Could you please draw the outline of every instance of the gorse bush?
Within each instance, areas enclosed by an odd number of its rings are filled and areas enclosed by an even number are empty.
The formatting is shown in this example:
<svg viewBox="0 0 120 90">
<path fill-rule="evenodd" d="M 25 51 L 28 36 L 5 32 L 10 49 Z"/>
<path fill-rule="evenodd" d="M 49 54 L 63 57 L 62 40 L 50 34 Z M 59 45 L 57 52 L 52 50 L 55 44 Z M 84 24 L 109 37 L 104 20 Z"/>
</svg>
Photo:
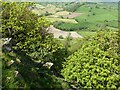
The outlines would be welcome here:
<svg viewBox="0 0 120 90">
<path fill-rule="evenodd" d="M 119 71 L 120 65 L 120 60 L 118 52 L 119 47 L 118 44 L 119 39 L 118 38 L 117 31 L 116 33 L 102 32 L 104 31 L 100 32 L 95 36 L 89 39 L 89 42 L 85 44 L 76 52 L 72 55 L 68 57 L 68 58 L 64 64 L 63 67 L 62 74 L 66 80 L 71 80 L 78 83 L 79 88 L 98 88 L 105 89 L 105 88 L 109 89 L 113 88 L 116 89 L 120 87 L 120 69 Z"/>
</svg>

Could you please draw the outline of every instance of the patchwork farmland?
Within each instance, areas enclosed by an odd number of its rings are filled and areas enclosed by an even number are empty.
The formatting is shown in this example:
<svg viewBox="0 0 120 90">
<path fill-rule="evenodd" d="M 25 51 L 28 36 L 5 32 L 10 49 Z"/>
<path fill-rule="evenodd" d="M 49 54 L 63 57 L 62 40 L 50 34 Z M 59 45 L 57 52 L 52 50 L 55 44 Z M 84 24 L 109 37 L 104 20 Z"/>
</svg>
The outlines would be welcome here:
<svg viewBox="0 0 120 90">
<path fill-rule="evenodd" d="M 118 10 L 117 3 L 78 3 L 80 2 L 76 3 L 72 2 L 74 3 L 40 3 L 36 4 L 36 9 L 33 9 L 33 11 L 41 16 L 46 16 L 46 17 L 53 25 L 55 27 L 58 29 L 65 31 L 74 31 L 83 36 L 85 36 L 94 35 L 96 31 L 97 31 L 104 28 L 110 29 L 114 31 L 115 30 L 117 30 L 118 26 L 118 21 L 117 23 L 118 17 Z"/>
</svg>

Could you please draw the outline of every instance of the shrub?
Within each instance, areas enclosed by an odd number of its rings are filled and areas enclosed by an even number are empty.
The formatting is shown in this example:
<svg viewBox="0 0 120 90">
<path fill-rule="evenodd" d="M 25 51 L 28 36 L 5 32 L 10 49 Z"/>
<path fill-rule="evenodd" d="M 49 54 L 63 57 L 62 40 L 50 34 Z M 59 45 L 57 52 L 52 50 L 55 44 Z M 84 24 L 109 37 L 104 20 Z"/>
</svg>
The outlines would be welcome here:
<svg viewBox="0 0 120 90">
<path fill-rule="evenodd" d="M 87 16 L 89 17 L 91 15 L 88 14 Z"/>
<path fill-rule="evenodd" d="M 96 15 L 94 12 L 93 15 Z"/>
<path fill-rule="evenodd" d="M 53 35 L 48 33 L 46 29 L 47 28 L 50 26 L 50 22 L 45 19 L 44 17 L 40 17 L 40 18 L 27 8 L 29 7 L 33 4 L 29 3 L 14 3 L 16 2 L 11 3 L 3 2 L 3 6 L 4 10 L 2 12 L 2 16 L 3 16 L 2 20 L 3 26 L 2 24 L 3 32 L 3 38 L 5 38 L 5 37 L 14 39 L 15 43 L 15 47 L 16 45 L 18 49 L 24 52 L 29 56 L 35 61 L 43 63 L 49 61 L 51 61 L 52 63 L 54 57 L 52 56 L 55 51 L 56 53 L 57 49 L 60 49 L 62 45 L 58 44 L 56 42 L 53 37 Z M 10 32 L 10 33 L 8 32 L 9 30 Z M 60 45 L 60 47 L 58 46 Z"/>
<path fill-rule="evenodd" d="M 70 3 L 72 4 L 68 6 L 70 7 L 66 6 L 64 9 L 71 12 L 75 12 L 81 5 L 80 3 Z"/>
<path fill-rule="evenodd" d="M 91 10 L 94 8 L 90 7 Z"/>
<path fill-rule="evenodd" d="M 3 70 L 5 73 L 5 77 L 3 77 L 4 82 L 3 83 L 4 87 L 7 88 L 18 88 L 22 86 L 23 83 L 23 87 L 27 87 L 27 85 L 30 87 L 42 87 L 42 85 L 39 85 L 41 81 L 42 82 L 44 83 L 44 80 L 47 78 L 46 82 L 47 81 L 52 80 L 51 77 L 46 77 L 51 75 L 49 75 L 45 76 L 46 74 L 50 74 L 49 73 L 45 73 L 45 75 L 42 75 L 45 77 L 40 76 L 37 71 L 36 68 L 39 70 L 44 67 L 42 65 L 48 61 L 54 63 L 54 65 L 53 66 L 57 73 L 60 71 L 61 67 L 59 69 L 58 66 L 61 66 L 62 61 L 63 63 L 65 53 L 64 51 L 65 49 L 62 44 L 59 43 L 58 40 L 54 39 L 53 34 L 48 33 L 47 29 L 50 25 L 50 22 L 48 21 L 43 17 L 39 17 L 30 10 L 29 11 L 29 7 L 33 4 L 29 3 L 10 2 L 12 3 L 4 2 L 2 2 L 3 8 L 2 12 L 1 10 L 2 16 L 2 26 L 3 32 L 2 30 L 3 36 L 3 38 L 11 38 L 13 39 L 15 44 L 11 47 L 14 48 L 13 52 L 8 53 L 8 54 L 12 53 L 16 51 L 17 57 L 14 56 L 8 55 L 10 57 L 9 61 L 5 58 L 4 62 L 7 63 L 9 63 L 10 59 L 15 59 L 18 57 L 21 57 L 21 56 L 24 52 L 23 58 L 20 64 L 17 64 L 10 66 L 5 65 L 5 69 L 4 67 Z M 14 79 L 14 71 L 16 70 L 20 70 L 19 75 L 21 75 L 25 78 L 23 80 L 21 77 L 17 78 Z M 6 80 L 8 74 L 12 79 L 9 81 L 10 80 Z M 51 87 L 51 86 L 48 81 L 47 86 Z M 44 71 L 39 71 L 39 73 L 40 73 Z M 33 76 L 32 78 L 31 80 L 31 76 Z M 43 78 L 43 80 L 40 79 Z M 28 58 L 25 57 L 30 57 Z M 32 82 L 34 81 L 35 83 Z"/>
<path fill-rule="evenodd" d="M 64 38 L 61 34 L 59 37 L 60 39 L 64 39 Z"/>
<path fill-rule="evenodd" d="M 103 7 L 103 9 L 108 9 L 105 7 Z"/>
<path fill-rule="evenodd" d="M 8 88 L 7 89 L 15 88 L 16 90 L 16 88 L 21 89 L 19 88 L 28 89 L 36 88 L 34 89 L 41 88 L 45 88 L 43 89 L 48 88 L 70 88 L 68 83 L 61 80 L 61 78 L 59 78 L 52 74 L 51 71 L 46 68 L 41 66 L 40 64 L 37 64 L 33 62 L 32 63 L 30 59 L 26 58 L 27 57 L 23 54 L 22 58 L 20 57 L 21 56 L 16 54 L 12 52 L 10 53 L 3 53 L 2 57 L 1 59 L 3 60 L 2 65 L 2 88 L 4 89 Z M 8 62 L 12 59 L 14 60 L 14 63 L 8 66 Z M 21 62 L 18 64 L 15 59 L 18 57 L 18 55 Z M 28 61 L 27 62 L 23 61 L 24 60 Z M 39 69 L 35 69 L 38 68 L 37 65 L 38 67 L 39 65 Z M 17 71 L 18 73 L 16 74 L 15 72 Z M 59 54 L 58 55 L 59 57 Z M 23 60 L 22 59 L 23 57 Z"/>
<path fill-rule="evenodd" d="M 110 22 L 108 20 L 104 20 L 104 22 Z"/>
<path fill-rule="evenodd" d="M 81 26 L 80 25 L 79 30 L 87 29 L 87 27 L 85 26 Z"/>
<path fill-rule="evenodd" d="M 65 17 L 61 16 L 62 19 Z"/>
<path fill-rule="evenodd" d="M 69 16 L 70 15 L 73 13 L 69 12 Z"/>
<path fill-rule="evenodd" d="M 68 57 L 68 58 L 64 64 L 63 67 L 62 74 L 67 81 L 72 80 L 72 81 L 77 83 L 77 86 L 79 86 L 79 88 L 86 88 L 97 89 L 95 88 L 103 89 L 107 88 L 108 89 L 115 89 L 120 88 L 120 72 L 119 67 L 120 69 L 120 64 L 119 60 L 120 60 L 119 54 L 118 37 L 117 33 L 112 33 L 104 32 L 106 33 L 100 32 L 94 37 L 90 38 L 88 43 L 84 44 L 79 50 L 72 55 Z"/>
<path fill-rule="evenodd" d="M 94 7 L 99 9 L 99 6 L 97 5 Z"/>
<path fill-rule="evenodd" d="M 91 12 L 91 10 L 88 11 Z"/>
<path fill-rule="evenodd" d="M 33 29 L 35 28 L 35 23 L 37 22 L 38 16 L 31 12 L 33 11 L 29 10 L 29 6 L 30 7 L 34 4 L 32 3 L 16 3 L 14 2 L 10 3 L 6 2 L 2 2 L 2 6 L 3 10 L 1 11 L 2 19 L 2 37 L 5 38 L 12 38 L 12 40 L 13 40 L 15 44 L 19 42 L 24 42 L 26 37 L 28 36 L 27 33 Z"/>
<path fill-rule="evenodd" d="M 46 13 L 43 15 L 48 16 L 53 14 L 51 12 L 50 14 L 47 10 Z"/>
</svg>

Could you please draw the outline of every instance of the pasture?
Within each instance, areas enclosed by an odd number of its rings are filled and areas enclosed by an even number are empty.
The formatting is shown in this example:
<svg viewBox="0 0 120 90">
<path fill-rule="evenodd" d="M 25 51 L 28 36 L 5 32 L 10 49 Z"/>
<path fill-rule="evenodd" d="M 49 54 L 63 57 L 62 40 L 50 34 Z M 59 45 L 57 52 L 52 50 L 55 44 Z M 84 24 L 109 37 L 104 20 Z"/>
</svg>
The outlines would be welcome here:
<svg viewBox="0 0 120 90">
<path fill-rule="evenodd" d="M 75 31 L 79 34 L 85 36 L 94 35 L 96 31 L 100 30 L 101 29 L 107 28 L 113 30 L 117 30 L 118 26 L 118 21 L 117 23 L 118 17 L 118 10 L 117 3 L 43 3 L 38 5 L 39 7 L 39 9 L 34 12 L 47 16 L 45 17 L 57 28 L 61 30 L 68 31 Z M 56 26 L 56 22 L 57 22 L 61 23 L 62 24 L 57 24 Z M 62 23 L 61 22 L 64 22 Z"/>
<path fill-rule="evenodd" d="M 59 22 L 72 23 L 72 24 L 75 23 L 73 24 L 79 23 L 73 19 L 68 19 L 56 18 L 46 18 L 53 23 L 54 22 L 58 21 Z"/>
</svg>

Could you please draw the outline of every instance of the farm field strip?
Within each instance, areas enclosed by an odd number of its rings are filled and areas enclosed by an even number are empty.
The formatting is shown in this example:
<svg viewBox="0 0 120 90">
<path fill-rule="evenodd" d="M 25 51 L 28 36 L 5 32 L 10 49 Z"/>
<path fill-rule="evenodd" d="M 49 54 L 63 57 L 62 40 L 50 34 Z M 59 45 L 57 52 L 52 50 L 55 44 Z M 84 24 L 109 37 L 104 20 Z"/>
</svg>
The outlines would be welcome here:
<svg viewBox="0 0 120 90">
<path fill-rule="evenodd" d="M 76 20 L 72 19 L 68 19 L 56 18 L 46 18 L 52 22 L 59 21 L 61 21 L 67 23 L 76 23 L 74 24 L 78 23 Z"/>
</svg>

